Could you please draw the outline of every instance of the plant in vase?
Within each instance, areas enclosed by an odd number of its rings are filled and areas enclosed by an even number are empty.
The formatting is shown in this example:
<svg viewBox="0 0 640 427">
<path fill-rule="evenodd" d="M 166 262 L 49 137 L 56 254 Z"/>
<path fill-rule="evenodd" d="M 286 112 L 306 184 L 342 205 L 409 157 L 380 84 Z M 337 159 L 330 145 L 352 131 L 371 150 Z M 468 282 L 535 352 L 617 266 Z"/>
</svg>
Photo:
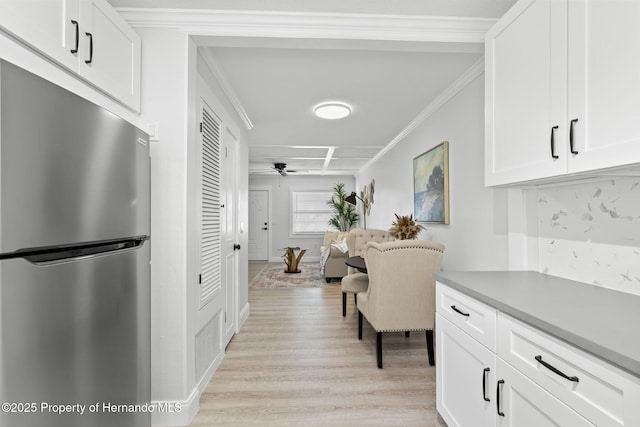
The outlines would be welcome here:
<svg viewBox="0 0 640 427">
<path fill-rule="evenodd" d="M 414 219 L 412 214 L 408 216 L 399 216 L 395 213 L 396 220 L 392 224 L 392 228 L 389 229 L 390 235 L 395 238 L 400 240 L 411 239 L 416 239 L 419 233 L 426 229 L 421 225 L 416 223 Z"/>
<path fill-rule="evenodd" d="M 347 202 L 346 201 L 347 195 L 344 190 L 344 183 L 338 183 L 333 187 L 334 193 L 331 199 L 327 203 L 334 211 L 333 216 L 329 219 L 328 224 L 338 230 L 344 232 L 349 231 L 358 220 L 358 216 L 353 205 Z"/>
</svg>

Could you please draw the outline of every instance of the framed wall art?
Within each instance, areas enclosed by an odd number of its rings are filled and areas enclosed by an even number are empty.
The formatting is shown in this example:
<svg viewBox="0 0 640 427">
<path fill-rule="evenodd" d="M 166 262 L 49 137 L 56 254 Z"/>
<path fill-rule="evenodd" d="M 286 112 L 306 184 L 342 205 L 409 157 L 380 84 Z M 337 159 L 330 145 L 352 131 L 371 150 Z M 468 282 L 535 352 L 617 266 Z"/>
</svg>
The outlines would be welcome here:
<svg viewBox="0 0 640 427">
<path fill-rule="evenodd" d="M 414 203 L 414 218 L 419 222 L 449 224 L 449 190 L 448 167 L 448 141 L 444 141 L 431 149 L 413 159 Z"/>
</svg>

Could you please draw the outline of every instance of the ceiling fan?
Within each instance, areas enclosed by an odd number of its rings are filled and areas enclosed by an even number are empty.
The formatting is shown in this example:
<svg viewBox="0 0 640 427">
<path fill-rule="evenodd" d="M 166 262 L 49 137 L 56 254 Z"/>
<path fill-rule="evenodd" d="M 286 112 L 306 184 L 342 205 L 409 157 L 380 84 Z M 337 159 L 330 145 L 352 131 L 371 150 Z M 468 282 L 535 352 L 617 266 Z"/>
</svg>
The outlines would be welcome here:
<svg viewBox="0 0 640 427">
<path fill-rule="evenodd" d="M 287 176 L 288 172 L 292 172 L 293 173 L 298 172 L 292 170 L 288 171 L 286 168 L 286 163 L 274 163 L 274 168 L 279 174 L 283 176 Z"/>
<path fill-rule="evenodd" d="M 302 171 L 287 169 L 287 164 L 282 162 L 277 162 L 273 164 L 273 167 L 265 171 L 256 171 L 253 173 L 269 173 L 273 171 L 275 171 L 281 175 L 282 176 L 286 176 L 290 173 L 297 173 L 304 172 Z"/>
</svg>

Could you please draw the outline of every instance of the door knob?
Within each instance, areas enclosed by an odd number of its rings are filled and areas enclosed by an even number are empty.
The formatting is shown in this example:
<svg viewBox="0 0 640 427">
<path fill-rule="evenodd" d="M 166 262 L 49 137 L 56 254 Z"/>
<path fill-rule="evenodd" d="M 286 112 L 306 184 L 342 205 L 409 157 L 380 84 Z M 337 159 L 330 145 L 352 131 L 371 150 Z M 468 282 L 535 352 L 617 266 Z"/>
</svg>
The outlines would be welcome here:
<svg viewBox="0 0 640 427">
<path fill-rule="evenodd" d="M 233 245 L 233 249 L 235 250 L 239 250 L 241 249 L 241 245 L 236 243 Z"/>
<path fill-rule="evenodd" d="M 260 229 L 264 230 L 268 230 L 268 228 L 266 227 L 264 227 Z"/>
</svg>

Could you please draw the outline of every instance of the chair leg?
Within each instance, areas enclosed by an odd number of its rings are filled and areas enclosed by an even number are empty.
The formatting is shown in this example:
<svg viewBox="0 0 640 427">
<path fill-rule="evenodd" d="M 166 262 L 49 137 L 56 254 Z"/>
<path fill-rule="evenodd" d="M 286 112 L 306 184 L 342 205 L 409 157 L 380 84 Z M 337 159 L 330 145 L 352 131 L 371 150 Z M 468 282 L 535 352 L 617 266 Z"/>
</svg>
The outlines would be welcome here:
<svg viewBox="0 0 640 427">
<path fill-rule="evenodd" d="M 410 331 L 405 331 L 405 337 L 408 338 L 410 337 Z"/>
<path fill-rule="evenodd" d="M 358 310 L 358 339 L 361 340 L 362 340 L 363 319 L 363 317 L 362 313 Z"/>
<path fill-rule="evenodd" d="M 426 336 L 428 355 L 429 364 L 430 366 L 434 366 L 434 347 L 433 334 L 433 330 L 427 330 L 426 332 Z"/>
<path fill-rule="evenodd" d="M 377 365 L 380 370 L 383 366 L 382 361 L 382 332 L 377 332 L 376 347 L 377 361 Z"/>
<path fill-rule="evenodd" d="M 342 292 L 342 313 L 343 317 L 346 317 L 346 302 L 347 296 L 345 292 Z"/>
<path fill-rule="evenodd" d="M 356 307 L 357 305 L 357 293 L 354 293 L 354 303 Z"/>
</svg>

